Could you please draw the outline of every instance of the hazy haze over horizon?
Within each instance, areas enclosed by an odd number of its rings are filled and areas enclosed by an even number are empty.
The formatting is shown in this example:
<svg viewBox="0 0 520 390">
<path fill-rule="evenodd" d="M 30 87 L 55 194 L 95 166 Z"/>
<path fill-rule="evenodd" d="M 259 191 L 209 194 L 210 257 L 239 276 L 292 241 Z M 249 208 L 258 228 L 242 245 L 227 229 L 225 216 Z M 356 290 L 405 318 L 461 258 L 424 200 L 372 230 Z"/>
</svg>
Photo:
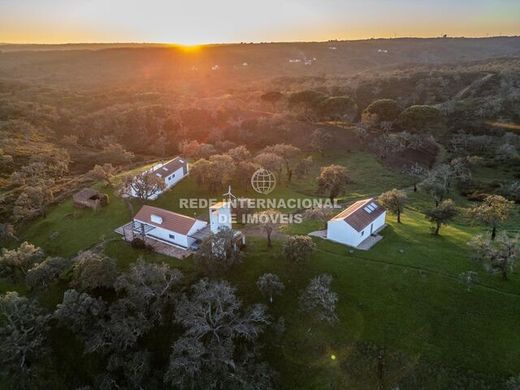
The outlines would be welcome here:
<svg viewBox="0 0 520 390">
<path fill-rule="evenodd" d="M 505 35 L 520 35 L 520 1 L 508 0 L 465 0 L 457 1 L 439 0 L 435 2 L 419 0 L 346 0 L 297 0 L 250 2 L 233 0 L 209 1 L 150 0 L 146 2 L 115 0 L 108 1 L 98 0 L 0 0 L 0 42 L 13 43 L 123 42 L 156 42 L 188 44 L 275 41 L 316 41 L 332 39 L 358 39 L 376 37 L 430 37 L 444 34 L 467 37 Z"/>
</svg>

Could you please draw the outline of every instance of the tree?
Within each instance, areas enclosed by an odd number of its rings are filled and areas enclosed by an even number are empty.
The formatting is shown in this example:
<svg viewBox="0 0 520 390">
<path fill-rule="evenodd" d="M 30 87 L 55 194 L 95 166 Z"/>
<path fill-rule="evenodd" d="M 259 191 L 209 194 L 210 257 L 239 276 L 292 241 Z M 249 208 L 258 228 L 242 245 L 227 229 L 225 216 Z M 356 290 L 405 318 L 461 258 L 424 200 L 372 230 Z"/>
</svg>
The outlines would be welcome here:
<svg viewBox="0 0 520 390">
<path fill-rule="evenodd" d="M 325 150 L 328 149 L 332 141 L 332 137 L 330 133 L 323 131 L 319 129 L 315 129 L 311 135 L 310 144 L 311 148 L 315 151 L 320 153 L 323 157 Z"/>
<path fill-rule="evenodd" d="M 15 227 L 12 224 L 8 223 L 0 223 L 0 240 L 9 239 L 16 240 L 18 239 L 16 235 Z"/>
<path fill-rule="evenodd" d="M 8 292 L 0 297 L 0 347 L 2 351 L 0 355 L 0 364 L 2 368 L 2 374 L 7 376 L 8 381 L 20 388 L 35 388 L 31 385 L 33 377 L 38 379 L 35 372 L 38 368 L 38 363 L 44 359 L 47 352 L 45 344 L 50 318 L 34 300 L 19 296 L 17 292 Z"/>
<path fill-rule="evenodd" d="M 412 132 L 430 133 L 434 135 L 444 135 L 446 128 L 445 118 L 440 110 L 432 106 L 424 105 L 414 105 L 406 109 L 399 115 L 398 124 L 402 129 Z"/>
<path fill-rule="evenodd" d="M 259 165 L 253 162 L 247 161 L 241 161 L 236 165 L 235 176 L 235 180 L 242 185 L 244 189 L 250 187 L 251 179 L 253 175 L 260 167 Z"/>
<path fill-rule="evenodd" d="M 311 170 L 314 164 L 313 165 L 313 160 L 312 156 L 309 156 L 300 160 L 298 163 L 295 168 L 295 174 L 297 178 L 303 178 L 310 173 Z"/>
<path fill-rule="evenodd" d="M 166 264 L 153 264 L 145 262 L 143 259 L 138 259 L 138 261 L 132 265 L 129 271 L 119 276 L 114 285 L 117 292 L 126 292 L 126 298 L 130 301 L 151 320 L 161 320 L 163 312 L 167 306 L 175 302 L 180 289 L 183 276 L 182 272 L 177 269 L 172 268 Z"/>
<path fill-rule="evenodd" d="M 458 213 L 457 209 L 454 202 L 450 198 L 442 201 L 439 205 L 432 209 L 426 211 L 425 214 L 426 218 L 431 222 L 435 224 L 434 234 L 439 236 L 440 229 L 443 224 L 446 224 L 452 220 Z"/>
<path fill-rule="evenodd" d="M 415 179 L 414 182 L 413 186 L 414 192 L 417 192 L 417 184 L 423 180 L 428 176 L 428 170 L 418 163 L 415 163 L 411 165 L 404 169 L 404 173 L 405 173 L 414 179 Z"/>
<path fill-rule="evenodd" d="M 301 151 L 300 149 L 292 145 L 282 143 L 282 144 L 271 145 L 264 148 L 264 153 L 271 153 L 275 155 L 280 156 L 283 160 L 285 167 L 287 178 L 288 183 L 290 183 L 292 178 L 293 172 L 292 162 L 294 159 Z"/>
<path fill-rule="evenodd" d="M 322 274 L 312 279 L 306 288 L 299 297 L 299 306 L 301 311 L 305 313 L 310 314 L 319 321 L 324 321 L 328 323 L 335 323 L 338 319 L 335 311 L 338 299 L 337 294 L 330 289 L 330 285 L 332 281 L 332 277 L 327 274 Z"/>
<path fill-rule="evenodd" d="M 268 243 L 268 247 L 272 246 L 271 236 L 273 231 L 275 230 L 280 223 L 281 214 L 277 211 L 273 209 L 268 209 L 254 214 L 254 220 L 257 221 L 266 234 L 267 239 Z"/>
<path fill-rule="evenodd" d="M 117 143 L 111 143 L 104 146 L 101 153 L 101 159 L 107 162 L 112 163 L 121 164 L 130 162 L 134 158 L 134 154 L 131 152 L 126 150 L 121 144 Z"/>
<path fill-rule="evenodd" d="M 108 185 L 108 186 L 112 185 L 112 178 L 116 172 L 116 168 L 111 165 L 113 164 L 107 163 L 106 163 L 102 165 L 95 165 L 93 169 L 89 172 L 89 176 L 96 180 L 100 180 L 105 181 L 106 185 Z"/>
<path fill-rule="evenodd" d="M 478 221 L 488 226 L 492 229 L 491 235 L 491 239 L 494 240 L 496 236 L 498 226 L 509 218 L 514 203 L 499 195 L 488 195 L 481 204 L 473 208 L 470 212 Z"/>
<path fill-rule="evenodd" d="M 451 165 L 447 164 L 441 164 L 429 172 L 428 176 L 419 184 L 419 188 L 432 196 L 435 202 L 435 206 L 438 206 L 439 204 L 451 190 L 453 182 L 456 177 L 456 173 Z"/>
<path fill-rule="evenodd" d="M 278 91 L 270 91 L 261 95 L 260 98 L 261 100 L 270 104 L 271 104 L 272 108 L 274 109 L 277 103 L 283 98 L 283 94 Z"/>
<path fill-rule="evenodd" d="M 52 188 L 53 182 L 48 180 L 39 180 L 32 185 L 25 187 L 15 202 L 15 205 L 13 209 L 14 220 L 19 221 L 42 215 L 45 219 L 48 204 L 52 202 L 54 198 Z"/>
<path fill-rule="evenodd" d="M 191 164 L 190 170 L 190 176 L 194 177 L 194 178 L 198 185 L 206 185 L 209 181 L 210 167 L 211 163 L 205 159 L 200 159 Z"/>
<path fill-rule="evenodd" d="M 27 174 L 34 178 L 36 177 L 41 179 L 52 178 L 57 178 L 62 176 L 69 171 L 69 165 L 71 161 L 69 153 L 65 149 L 57 148 L 52 148 L 31 156 L 29 165 L 25 167 Z"/>
<path fill-rule="evenodd" d="M 250 388 L 268 389 L 272 383 L 271 376 L 265 365 L 256 362 L 254 355 L 248 350 L 255 345 L 256 341 L 269 321 L 264 305 L 255 305 L 243 312 L 240 300 L 236 297 L 234 288 L 224 281 L 211 281 L 203 278 L 193 286 L 190 296 L 183 296 L 174 312 L 174 318 L 184 329 L 184 334 L 173 345 L 168 368 L 164 380 L 177 388 Z M 259 369 L 264 379 L 257 384 Z"/>
<path fill-rule="evenodd" d="M 220 229 L 216 234 L 212 234 L 208 238 L 204 239 L 194 257 L 196 263 L 197 263 L 210 274 L 216 274 L 219 272 L 226 271 L 231 267 L 242 262 L 242 254 L 235 240 L 235 232 L 230 229 Z"/>
<path fill-rule="evenodd" d="M 327 196 L 333 202 L 335 198 L 343 193 L 345 189 L 347 184 L 351 182 L 350 178 L 345 167 L 337 165 L 329 165 L 331 166 L 321 167 L 320 175 L 317 179 L 318 183 L 318 193 Z"/>
<path fill-rule="evenodd" d="M 107 307 L 105 302 L 100 298 L 96 298 L 86 293 L 81 293 L 72 289 L 64 291 L 62 302 L 58 304 L 54 313 L 54 317 L 61 324 L 68 328 L 83 339 L 86 345 L 93 345 L 98 344 L 98 339 L 101 332 L 102 320 L 106 313 Z"/>
<path fill-rule="evenodd" d="M 182 141 L 179 145 L 179 151 L 185 156 L 191 158 L 203 158 L 207 159 L 212 155 L 216 153 L 216 149 L 212 144 L 200 143 L 196 140 L 190 141 Z"/>
<path fill-rule="evenodd" d="M 356 118 L 358 114 L 358 107 L 354 100 L 347 96 L 342 96 L 340 97 L 330 97 L 320 102 L 317 109 L 322 120 L 333 120 L 346 121 L 353 122 Z"/>
<path fill-rule="evenodd" d="M 401 109 L 399 105 L 395 100 L 391 99 L 379 99 L 374 101 L 363 111 L 362 118 L 363 123 L 365 123 L 371 126 L 379 126 L 383 122 L 394 122 L 398 117 L 401 112 Z"/>
<path fill-rule="evenodd" d="M 506 143 L 498 147 L 495 154 L 495 158 L 499 161 L 507 161 L 519 159 L 520 155 L 516 147 L 513 145 Z"/>
<path fill-rule="evenodd" d="M 32 289 L 45 289 L 63 273 L 67 269 L 71 266 L 71 260 L 59 257 L 49 257 L 37 264 L 28 271 L 25 280 L 27 285 Z"/>
<path fill-rule="evenodd" d="M 151 372 L 151 353 L 145 350 L 131 351 L 123 353 L 112 353 L 108 359 L 106 370 L 98 379 L 96 388 L 105 389 L 121 388 L 136 389 L 144 389 L 149 384 L 150 378 L 146 376 Z"/>
<path fill-rule="evenodd" d="M 280 155 L 270 152 L 262 152 L 256 156 L 254 160 L 257 164 L 266 169 L 272 172 L 276 172 L 279 175 L 281 171 L 284 164 L 284 159 Z"/>
<path fill-rule="evenodd" d="M 151 171 L 145 171 L 134 177 L 130 176 L 126 177 L 123 184 L 122 192 L 128 195 L 133 195 L 142 201 L 146 201 L 160 193 L 165 187 L 165 183 L 163 179 Z"/>
<path fill-rule="evenodd" d="M 117 273 L 117 267 L 115 261 L 111 258 L 99 254 L 88 250 L 80 253 L 74 260 L 74 264 L 72 270 L 72 279 L 71 284 L 72 286 L 81 290 L 93 290 L 97 288 L 113 288 Z"/>
<path fill-rule="evenodd" d="M 64 135 L 62 139 L 62 144 L 69 147 L 70 148 L 74 148 L 78 147 L 78 145 L 79 137 L 76 135 Z"/>
<path fill-rule="evenodd" d="M 32 267 L 43 259 L 44 254 L 41 248 L 35 246 L 27 242 L 23 242 L 17 249 L 10 250 L 3 247 L 0 258 L 0 275 L 15 278 L 20 275 L 25 276 Z"/>
<path fill-rule="evenodd" d="M 4 171 L 4 172 L 13 167 L 14 160 L 12 156 L 8 154 L 7 155 L 1 147 L 0 149 L 0 170 Z"/>
<path fill-rule="evenodd" d="M 384 207 L 397 216 L 397 222 L 401 224 L 401 215 L 407 202 L 407 197 L 406 192 L 402 190 L 398 190 L 394 188 L 395 189 L 382 193 L 378 198 L 378 202 Z"/>
<path fill-rule="evenodd" d="M 281 295 L 285 287 L 278 276 L 274 274 L 269 273 L 265 273 L 259 277 L 256 283 L 257 287 L 263 295 L 269 298 L 270 303 L 274 302 L 273 301 L 273 296 L 277 295 Z"/>
<path fill-rule="evenodd" d="M 517 180 L 503 185 L 501 189 L 501 193 L 508 199 L 514 201 L 512 202 L 520 203 L 520 180 Z M 0 228 L 0 238 L 1 236 L 1 226 Z"/>
<path fill-rule="evenodd" d="M 296 111 L 303 116 L 305 120 L 311 121 L 316 120 L 317 108 L 322 101 L 326 99 L 324 95 L 316 91 L 308 90 L 305 90 L 293 93 L 288 97 L 288 104 L 290 109 Z"/>
<path fill-rule="evenodd" d="M 473 259 L 483 264 L 485 269 L 493 273 L 500 273 L 503 280 L 508 280 L 508 275 L 513 269 L 520 256 L 520 238 L 518 235 L 514 236 L 510 236 L 505 232 L 498 234 L 495 240 L 485 239 L 482 235 L 478 235 L 471 240 L 469 244 L 473 249 Z"/>
<path fill-rule="evenodd" d="M 251 154 L 247 147 L 243 145 L 227 150 L 227 154 L 231 156 L 236 163 L 239 163 L 250 159 L 251 158 Z"/>
<path fill-rule="evenodd" d="M 209 181 L 209 187 L 210 191 L 215 191 L 221 188 L 230 183 L 233 176 L 235 172 L 235 165 L 233 160 L 231 156 L 224 154 L 214 154 L 209 159 L 210 164 L 209 167 L 209 171 L 207 180 Z"/>
<path fill-rule="evenodd" d="M 384 133 L 379 136 L 371 143 L 371 147 L 375 152 L 379 158 L 385 160 L 389 156 L 402 152 L 405 148 L 402 140 L 397 133 Z"/>
<path fill-rule="evenodd" d="M 283 250 L 284 255 L 288 260 L 297 264 L 307 262 L 310 258 L 316 246 L 311 237 L 307 236 L 299 235 L 289 237 L 287 241 L 284 243 Z"/>
</svg>

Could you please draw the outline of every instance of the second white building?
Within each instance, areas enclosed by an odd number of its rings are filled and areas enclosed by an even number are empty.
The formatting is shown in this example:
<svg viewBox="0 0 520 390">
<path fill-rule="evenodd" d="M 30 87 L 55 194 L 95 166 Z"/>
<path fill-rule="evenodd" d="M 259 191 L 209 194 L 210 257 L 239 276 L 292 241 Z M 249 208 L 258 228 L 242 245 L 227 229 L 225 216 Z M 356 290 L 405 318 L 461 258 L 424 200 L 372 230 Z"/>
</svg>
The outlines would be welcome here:
<svg viewBox="0 0 520 390">
<path fill-rule="evenodd" d="M 385 226 L 386 210 L 373 198 L 368 198 L 354 203 L 337 215 L 328 221 L 327 226 L 327 239 L 354 247 L 358 247 L 359 245 L 373 234 L 375 234 Z"/>
</svg>

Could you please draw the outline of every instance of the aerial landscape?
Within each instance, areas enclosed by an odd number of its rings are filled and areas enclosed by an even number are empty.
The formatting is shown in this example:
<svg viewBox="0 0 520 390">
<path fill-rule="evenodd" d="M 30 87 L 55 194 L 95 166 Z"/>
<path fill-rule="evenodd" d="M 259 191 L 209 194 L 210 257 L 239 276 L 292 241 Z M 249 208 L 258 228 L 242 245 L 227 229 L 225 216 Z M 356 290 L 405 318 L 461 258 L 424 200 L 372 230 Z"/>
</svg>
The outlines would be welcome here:
<svg viewBox="0 0 520 390">
<path fill-rule="evenodd" d="M 512 1 L 335 1 L 191 2 L 152 0 L 148 2 L 25 0 L 0 2 L 0 162 L 0 389 L 495 389 L 520 390 L 520 4 Z"/>
</svg>

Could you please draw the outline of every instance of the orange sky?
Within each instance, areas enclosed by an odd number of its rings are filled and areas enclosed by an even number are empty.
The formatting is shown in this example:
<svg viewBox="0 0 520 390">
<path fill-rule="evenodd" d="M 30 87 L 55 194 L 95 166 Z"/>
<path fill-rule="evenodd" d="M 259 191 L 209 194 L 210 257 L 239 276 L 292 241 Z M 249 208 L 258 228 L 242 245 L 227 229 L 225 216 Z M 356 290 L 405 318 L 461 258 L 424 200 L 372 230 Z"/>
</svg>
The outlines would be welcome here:
<svg viewBox="0 0 520 390">
<path fill-rule="evenodd" d="M 233 0 L 208 1 L 152 0 L 145 1 L 119 0 L 0 0 L 0 42 L 23 43 L 106 42 L 170 42 L 188 44 L 253 41 L 300 41 L 338 39 L 358 39 L 374 37 L 412 36 L 423 37 L 446 35 L 457 36 L 520 35 L 520 0 L 440 0 L 434 1 L 408 0 L 266 0 L 261 1 Z"/>
</svg>

